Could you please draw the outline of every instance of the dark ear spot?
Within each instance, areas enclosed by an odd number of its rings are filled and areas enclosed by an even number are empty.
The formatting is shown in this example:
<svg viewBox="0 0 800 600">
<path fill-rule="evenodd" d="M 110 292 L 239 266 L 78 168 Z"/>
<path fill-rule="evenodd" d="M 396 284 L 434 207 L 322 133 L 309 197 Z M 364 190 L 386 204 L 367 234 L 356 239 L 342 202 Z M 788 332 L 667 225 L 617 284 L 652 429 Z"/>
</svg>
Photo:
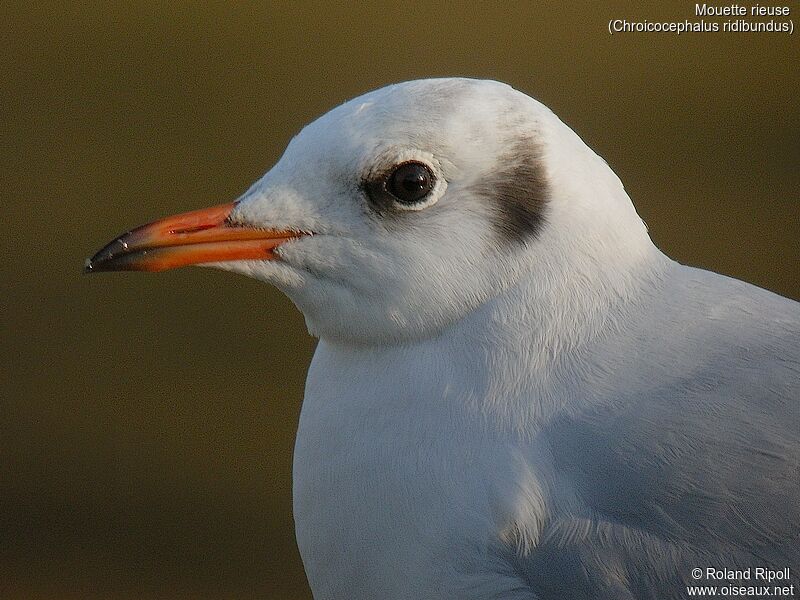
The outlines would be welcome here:
<svg viewBox="0 0 800 600">
<path fill-rule="evenodd" d="M 493 224 L 503 244 L 514 243 L 523 243 L 534 238 L 544 223 L 549 187 L 540 148 L 535 140 L 526 137 L 517 141 L 508 152 L 500 157 L 494 172 L 483 177 L 473 188 L 488 203 L 495 206 L 495 214 Z"/>
</svg>

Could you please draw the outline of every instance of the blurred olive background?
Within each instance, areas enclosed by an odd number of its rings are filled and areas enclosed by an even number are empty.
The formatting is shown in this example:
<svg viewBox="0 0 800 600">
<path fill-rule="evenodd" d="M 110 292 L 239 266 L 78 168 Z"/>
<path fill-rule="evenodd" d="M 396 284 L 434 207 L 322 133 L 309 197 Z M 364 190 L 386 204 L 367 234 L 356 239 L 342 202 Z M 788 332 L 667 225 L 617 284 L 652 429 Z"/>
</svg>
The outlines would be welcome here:
<svg viewBox="0 0 800 600">
<path fill-rule="evenodd" d="M 799 261 L 800 117 L 797 37 L 783 34 L 607 35 L 608 18 L 691 19 L 693 2 L 621 2 L 440 4 L 371 2 L 360 4 L 169 2 L 0 4 L 2 171 L 2 398 L 0 404 L 0 599 L 310 598 L 294 540 L 291 510 L 291 454 L 307 365 L 314 347 L 299 313 L 275 289 L 238 276 L 190 268 L 157 276 L 137 274 L 81 275 L 83 260 L 116 234 L 156 217 L 234 199 L 279 157 L 285 144 L 305 123 L 348 98 L 390 82 L 428 76 L 461 75 L 501 79 L 547 103 L 617 171 L 660 247 L 679 260 L 743 278 L 788 296 L 800 297 Z"/>
</svg>

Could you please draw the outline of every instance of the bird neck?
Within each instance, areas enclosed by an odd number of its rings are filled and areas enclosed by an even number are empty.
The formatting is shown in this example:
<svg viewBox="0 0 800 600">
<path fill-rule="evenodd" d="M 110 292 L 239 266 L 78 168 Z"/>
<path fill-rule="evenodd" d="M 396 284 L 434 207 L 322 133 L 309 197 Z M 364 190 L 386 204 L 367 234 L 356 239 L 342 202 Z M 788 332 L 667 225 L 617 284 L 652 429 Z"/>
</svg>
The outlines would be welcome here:
<svg viewBox="0 0 800 600">
<path fill-rule="evenodd" d="M 612 268 L 601 269 L 588 263 L 580 271 L 576 266 L 562 271 L 570 276 L 539 272 L 521 280 L 457 323 L 435 341 L 439 348 L 438 354 L 467 365 L 461 372 L 481 374 L 475 381 L 465 381 L 462 397 L 473 399 L 473 408 L 490 429 L 528 437 L 554 414 L 565 408 L 565 403 L 592 400 L 572 396 L 586 394 L 579 382 L 584 375 L 614 363 L 615 358 L 593 351 L 600 345 L 617 346 L 611 341 L 625 336 L 641 322 L 653 300 L 660 296 L 660 287 L 671 262 L 657 250 L 649 260 L 625 266 L 618 263 Z M 481 389 L 472 389 L 477 380 Z"/>
<path fill-rule="evenodd" d="M 435 336 L 392 345 L 352 346 L 322 340 L 318 352 L 319 372 L 349 373 L 352 381 L 371 381 L 370 386 L 383 385 L 373 377 L 375 372 L 387 373 L 387 387 L 366 393 L 354 413 L 362 415 L 373 410 L 383 411 L 379 418 L 387 418 L 384 405 L 374 402 L 374 397 L 392 397 L 400 393 L 402 400 L 394 399 L 392 405 L 399 415 L 425 414 L 440 423 L 469 423 L 483 431 L 501 432 L 530 437 L 536 429 L 564 406 L 582 374 L 595 370 L 593 361 L 614 361 L 613 357 L 599 355 L 592 348 L 617 336 L 623 336 L 640 322 L 653 298 L 659 298 L 661 283 L 673 263 L 652 245 L 638 256 L 627 252 L 628 259 L 605 260 L 600 254 L 576 260 L 576 253 L 562 253 L 560 260 L 538 265 L 488 301 Z"/>
</svg>

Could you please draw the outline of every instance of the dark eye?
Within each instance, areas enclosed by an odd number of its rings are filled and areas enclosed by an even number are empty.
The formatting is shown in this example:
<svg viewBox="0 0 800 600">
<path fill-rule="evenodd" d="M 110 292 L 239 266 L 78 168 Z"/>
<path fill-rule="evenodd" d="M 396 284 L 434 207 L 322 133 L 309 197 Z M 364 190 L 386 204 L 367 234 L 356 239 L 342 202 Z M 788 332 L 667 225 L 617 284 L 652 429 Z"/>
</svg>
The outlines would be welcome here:
<svg viewBox="0 0 800 600">
<path fill-rule="evenodd" d="M 387 191 L 399 202 L 403 204 L 413 204 L 425 198 L 434 186 L 434 176 L 428 167 L 422 163 L 408 162 L 397 167 L 388 178 L 386 186 Z"/>
</svg>

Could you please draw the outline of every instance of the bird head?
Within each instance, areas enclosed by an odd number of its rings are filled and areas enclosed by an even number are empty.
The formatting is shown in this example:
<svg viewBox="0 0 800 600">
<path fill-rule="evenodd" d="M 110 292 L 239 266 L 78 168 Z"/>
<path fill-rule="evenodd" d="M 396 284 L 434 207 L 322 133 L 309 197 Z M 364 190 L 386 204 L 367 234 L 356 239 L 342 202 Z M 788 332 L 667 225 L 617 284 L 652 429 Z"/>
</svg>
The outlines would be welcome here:
<svg viewBox="0 0 800 600">
<path fill-rule="evenodd" d="M 236 202 L 163 219 L 121 235 L 86 262 L 86 271 L 129 270 L 155 271 L 196 264 L 238 272 L 276 285 L 303 311 L 311 334 L 324 338 L 357 343 L 389 342 L 433 336 L 524 277 L 553 278 L 568 256 L 599 260 L 609 248 L 626 246 L 608 241 L 630 239 L 631 229 L 645 231 L 613 172 L 542 104 L 502 83 L 465 79 L 419 80 L 390 86 L 349 101 L 309 124 L 291 141 L 281 159 Z"/>
</svg>

